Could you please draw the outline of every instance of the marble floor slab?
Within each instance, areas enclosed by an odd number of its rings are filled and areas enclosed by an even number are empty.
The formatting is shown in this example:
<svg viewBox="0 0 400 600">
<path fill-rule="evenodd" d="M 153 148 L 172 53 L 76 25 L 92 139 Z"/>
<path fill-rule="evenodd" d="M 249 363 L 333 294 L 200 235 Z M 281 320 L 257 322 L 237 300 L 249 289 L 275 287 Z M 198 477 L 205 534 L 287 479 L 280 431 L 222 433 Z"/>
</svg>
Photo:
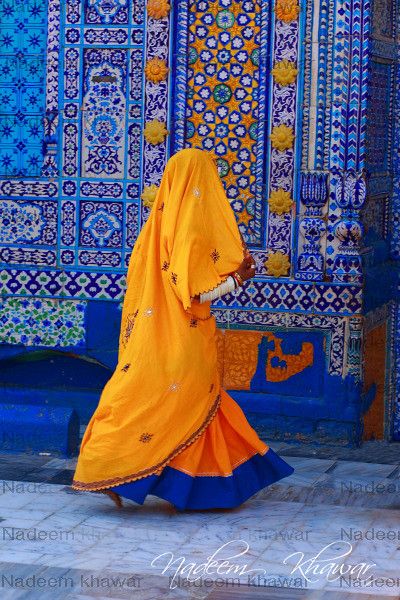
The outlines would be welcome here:
<svg viewBox="0 0 400 600">
<path fill-rule="evenodd" d="M 388 485 L 397 479 L 396 464 L 368 464 L 338 460 L 296 456 L 288 459 L 296 470 L 294 475 L 262 490 L 235 510 L 177 512 L 169 503 L 150 495 L 142 506 L 126 500 L 122 509 L 117 509 L 110 499 L 102 494 L 72 491 L 69 486 L 37 481 L 15 481 L 10 478 L 0 482 L 0 554 L 1 568 L 0 589 L 1 599 L 71 599 L 132 598 L 139 600 L 194 598 L 212 600 L 259 598 L 267 599 L 348 600 L 359 596 L 361 600 L 386 600 L 400 597 L 400 502 Z M 355 491 L 341 489 L 340 482 L 352 480 L 363 484 Z M 381 493 L 369 492 L 365 482 L 382 483 Z M 53 459 L 46 469 L 65 469 L 62 459 Z"/>
</svg>

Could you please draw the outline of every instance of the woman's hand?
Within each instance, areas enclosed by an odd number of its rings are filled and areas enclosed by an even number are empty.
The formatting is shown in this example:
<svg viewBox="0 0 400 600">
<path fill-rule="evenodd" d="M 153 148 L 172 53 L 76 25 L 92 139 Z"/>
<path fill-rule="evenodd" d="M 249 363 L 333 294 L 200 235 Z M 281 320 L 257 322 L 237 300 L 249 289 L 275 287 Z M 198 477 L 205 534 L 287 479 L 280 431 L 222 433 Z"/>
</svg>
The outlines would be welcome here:
<svg viewBox="0 0 400 600">
<path fill-rule="evenodd" d="M 249 252 L 243 260 L 241 266 L 237 270 L 239 275 L 244 281 L 254 277 L 255 273 L 255 260 Z"/>
</svg>

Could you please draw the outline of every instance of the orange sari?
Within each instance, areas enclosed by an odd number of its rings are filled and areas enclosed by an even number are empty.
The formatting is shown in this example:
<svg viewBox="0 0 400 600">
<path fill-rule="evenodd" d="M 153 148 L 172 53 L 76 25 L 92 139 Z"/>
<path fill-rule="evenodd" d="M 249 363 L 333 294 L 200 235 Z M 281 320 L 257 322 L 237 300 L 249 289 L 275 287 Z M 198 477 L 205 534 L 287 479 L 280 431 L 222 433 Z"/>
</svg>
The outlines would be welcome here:
<svg viewBox="0 0 400 600">
<path fill-rule="evenodd" d="M 82 442 L 72 488 L 90 491 L 112 489 L 122 493 L 141 480 L 142 494 L 132 496 L 138 501 L 144 501 L 143 493 L 157 493 L 154 484 L 172 470 L 188 477 L 230 477 L 235 469 L 257 453 L 259 458 L 272 452 L 249 425 L 241 409 L 221 387 L 217 365 L 216 322 L 210 311 L 210 302 L 201 304 L 194 297 L 217 286 L 239 267 L 244 257 L 244 247 L 232 208 L 226 196 L 215 164 L 210 155 L 199 149 L 187 149 L 179 152 L 168 161 L 157 195 L 149 216 L 138 237 L 130 259 L 122 315 L 117 367 L 102 392 L 99 404 L 86 429 Z M 172 490 L 159 496 L 175 500 Z M 180 507 L 194 506 L 193 502 Z"/>
</svg>

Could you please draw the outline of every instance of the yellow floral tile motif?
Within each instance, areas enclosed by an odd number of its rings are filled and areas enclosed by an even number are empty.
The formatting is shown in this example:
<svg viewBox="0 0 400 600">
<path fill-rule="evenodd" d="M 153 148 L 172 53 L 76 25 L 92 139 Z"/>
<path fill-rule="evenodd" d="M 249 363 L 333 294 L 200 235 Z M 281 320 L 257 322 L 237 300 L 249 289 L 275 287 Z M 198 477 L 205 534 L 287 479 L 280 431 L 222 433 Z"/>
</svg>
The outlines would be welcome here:
<svg viewBox="0 0 400 600">
<path fill-rule="evenodd" d="M 155 119 L 146 123 L 144 130 L 144 136 L 147 142 L 153 144 L 158 144 L 162 143 L 165 139 L 166 135 L 169 133 L 164 122 Z"/>
<path fill-rule="evenodd" d="M 144 203 L 147 207 L 151 208 L 154 202 L 159 188 L 154 184 L 149 185 L 151 186 L 145 186 L 145 187 L 142 194 L 141 193 L 141 197 Z"/>
<path fill-rule="evenodd" d="M 268 202 L 271 211 L 277 214 L 282 214 L 287 213 L 291 210 L 294 203 L 292 199 L 289 191 L 286 191 L 281 188 L 271 192 Z"/>
<path fill-rule="evenodd" d="M 255 170 L 258 121 L 258 105 L 261 8 L 262 0 L 247 2 L 240 0 L 225 2 L 219 0 L 199 2 L 194 0 L 188 0 L 190 17 L 188 53 L 187 145 L 204 148 L 216 158 L 220 174 L 228 197 L 238 217 L 239 223 L 243 223 L 250 234 L 254 215 L 253 200 L 256 193 L 256 175 Z"/>
<path fill-rule="evenodd" d="M 152 82 L 157 83 L 166 79 L 169 69 L 166 64 L 165 61 L 157 58 L 154 58 L 149 60 L 146 64 L 145 69 L 145 75 L 148 80 Z"/>
<path fill-rule="evenodd" d="M 287 23 L 292 21 L 297 20 L 300 11 L 300 7 L 297 0 L 276 0 L 275 10 L 277 18 L 282 21 Z"/>
<path fill-rule="evenodd" d="M 147 5 L 147 13 L 149 17 L 156 19 L 161 19 L 165 17 L 169 14 L 171 8 L 169 3 L 165 0 L 148 0 Z"/>
<path fill-rule="evenodd" d="M 296 79 L 298 71 L 294 63 L 285 59 L 276 63 L 272 71 L 274 79 L 278 84 L 282 86 L 286 86 L 292 84 Z"/>
<path fill-rule="evenodd" d="M 239 219 L 239 221 L 243 223 L 247 226 L 248 226 L 250 221 L 253 219 L 253 215 L 249 213 L 246 206 L 243 210 L 238 213 Z"/>
<path fill-rule="evenodd" d="M 277 277 L 289 275 L 288 274 L 290 267 L 290 263 L 288 255 L 278 251 L 274 253 L 270 253 L 267 259 L 264 264 L 268 274 Z"/>
<path fill-rule="evenodd" d="M 281 151 L 288 149 L 293 147 L 294 137 L 293 129 L 285 124 L 283 124 L 274 127 L 270 136 L 271 141 L 274 148 Z"/>
</svg>

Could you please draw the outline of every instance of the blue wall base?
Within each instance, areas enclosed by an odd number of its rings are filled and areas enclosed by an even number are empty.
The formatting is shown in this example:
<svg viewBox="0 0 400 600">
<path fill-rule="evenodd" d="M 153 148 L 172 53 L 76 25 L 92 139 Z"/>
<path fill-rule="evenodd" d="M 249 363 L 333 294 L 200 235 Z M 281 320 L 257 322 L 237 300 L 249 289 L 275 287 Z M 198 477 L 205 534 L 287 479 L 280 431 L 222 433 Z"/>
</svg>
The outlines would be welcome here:
<svg viewBox="0 0 400 600">
<path fill-rule="evenodd" d="M 42 405 L 75 409 L 82 423 L 87 423 L 97 406 L 102 390 L 112 373 L 108 368 L 94 360 L 85 358 L 72 353 L 48 350 L 28 352 L 0 361 L 1 379 L 0 388 L 1 402 L 19 405 L 25 404 L 34 405 Z"/>
<path fill-rule="evenodd" d="M 0 404 L 0 447 L 3 452 L 25 452 L 29 453 L 42 452 L 69 457 L 77 454 L 79 445 L 79 419 L 77 413 L 73 409 L 65 407 L 51 407 L 40 405 L 21 404 L 17 405 L 7 404 Z"/>
<path fill-rule="evenodd" d="M 238 402 L 250 422 L 261 438 L 267 442 L 271 440 L 296 441 L 329 445 L 336 445 L 357 447 L 361 445 L 363 432 L 363 416 L 371 404 L 375 396 L 376 388 L 372 385 L 366 394 L 362 393 L 361 386 L 355 382 L 352 376 L 344 378 L 326 375 L 322 388 L 322 395 L 317 397 L 288 395 L 274 391 L 264 392 L 228 390 L 229 394 Z M 274 384 L 276 390 L 279 384 Z"/>
</svg>

